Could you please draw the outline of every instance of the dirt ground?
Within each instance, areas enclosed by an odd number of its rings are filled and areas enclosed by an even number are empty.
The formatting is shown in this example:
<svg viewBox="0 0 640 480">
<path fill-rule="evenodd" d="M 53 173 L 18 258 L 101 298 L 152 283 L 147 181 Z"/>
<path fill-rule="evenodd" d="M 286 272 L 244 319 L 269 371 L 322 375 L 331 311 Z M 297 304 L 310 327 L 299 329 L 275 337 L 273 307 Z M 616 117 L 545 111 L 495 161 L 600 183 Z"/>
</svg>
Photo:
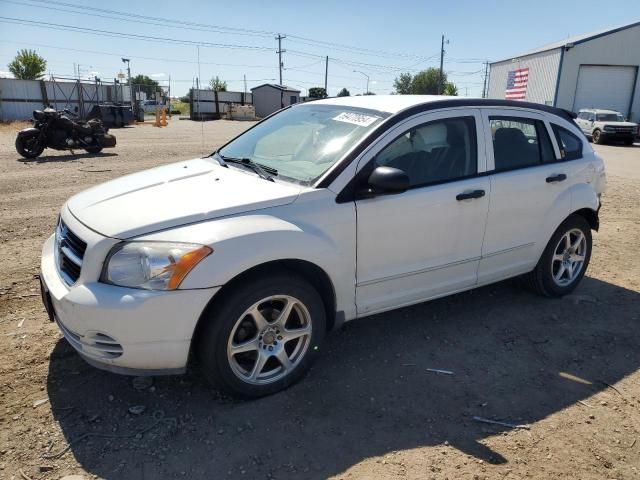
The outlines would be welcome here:
<svg viewBox="0 0 640 480">
<path fill-rule="evenodd" d="M 601 213 L 601 230 L 594 235 L 594 253 L 587 275 L 573 296 L 558 300 L 541 298 L 521 289 L 514 280 L 350 323 L 327 338 L 324 354 L 304 380 L 281 394 L 244 403 L 224 398 L 206 385 L 196 369 L 181 377 L 156 377 L 149 383 L 96 370 L 81 360 L 47 319 L 38 294 L 39 251 L 44 240 L 52 232 L 58 209 L 69 196 L 94 184 L 138 170 L 199 155 L 248 127 L 248 123 L 221 121 L 202 124 L 174 119 L 166 130 L 145 126 L 115 130 L 119 147 L 100 155 L 52 153 L 35 161 L 22 161 L 13 149 L 16 125 L 0 128 L 0 479 L 56 479 L 72 474 L 109 479 L 200 478 L 481 479 L 640 479 L 640 218 L 640 147 L 598 147 L 609 168 L 609 186 Z M 478 422 L 474 416 L 530 426 L 518 429 Z M 426 368 L 450 370 L 452 375 L 429 372 Z M 130 413 L 132 406 L 144 406 L 142 413 Z"/>
</svg>

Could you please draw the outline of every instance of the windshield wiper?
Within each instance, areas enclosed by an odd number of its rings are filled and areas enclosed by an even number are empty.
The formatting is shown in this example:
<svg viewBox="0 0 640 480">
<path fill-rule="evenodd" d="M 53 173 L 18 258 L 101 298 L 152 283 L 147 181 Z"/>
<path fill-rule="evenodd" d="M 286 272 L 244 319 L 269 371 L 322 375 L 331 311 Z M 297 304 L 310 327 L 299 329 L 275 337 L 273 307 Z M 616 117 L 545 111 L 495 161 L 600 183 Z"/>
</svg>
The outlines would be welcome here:
<svg viewBox="0 0 640 480">
<path fill-rule="evenodd" d="M 277 170 L 273 168 L 262 165 L 255 162 L 248 158 L 237 158 L 224 156 L 218 152 L 218 157 L 225 163 L 232 163 L 236 164 L 243 165 L 251 169 L 256 173 L 262 178 L 269 181 L 274 181 L 273 176 L 278 174 Z"/>
</svg>

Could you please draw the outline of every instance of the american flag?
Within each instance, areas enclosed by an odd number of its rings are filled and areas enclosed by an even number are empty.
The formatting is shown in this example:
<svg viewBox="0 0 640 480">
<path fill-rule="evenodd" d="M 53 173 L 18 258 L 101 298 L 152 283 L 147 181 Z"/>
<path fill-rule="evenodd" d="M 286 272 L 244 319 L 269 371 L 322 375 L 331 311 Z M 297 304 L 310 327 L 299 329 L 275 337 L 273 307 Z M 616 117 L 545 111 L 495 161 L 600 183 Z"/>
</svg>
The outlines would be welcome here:
<svg viewBox="0 0 640 480">
<path fill-rule="evenodd" d="M 513 70 L 508 72 L 507 86 L 505 92 L 505 99 L 516 100 L 522 100 L 526 98 L 527 88 L 528 83 L 529 67 Z"/>
</svg>

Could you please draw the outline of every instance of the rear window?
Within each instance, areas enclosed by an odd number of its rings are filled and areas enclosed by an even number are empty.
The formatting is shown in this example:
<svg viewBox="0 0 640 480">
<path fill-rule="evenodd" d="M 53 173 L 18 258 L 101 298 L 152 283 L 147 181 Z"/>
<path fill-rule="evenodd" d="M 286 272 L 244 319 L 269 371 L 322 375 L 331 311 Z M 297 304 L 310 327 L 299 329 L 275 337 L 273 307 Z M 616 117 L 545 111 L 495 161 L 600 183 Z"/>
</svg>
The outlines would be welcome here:
<svg viewBox="0 0 640 480">
<path fill-rule="evenodd" d="M 583 146 L 582 141 L 579 137 L 563 127 L 553 124 L 552 126 L 559 146 L 562 160 L 572 160 L 582 158 L 582 150 Z"/>
</svg>

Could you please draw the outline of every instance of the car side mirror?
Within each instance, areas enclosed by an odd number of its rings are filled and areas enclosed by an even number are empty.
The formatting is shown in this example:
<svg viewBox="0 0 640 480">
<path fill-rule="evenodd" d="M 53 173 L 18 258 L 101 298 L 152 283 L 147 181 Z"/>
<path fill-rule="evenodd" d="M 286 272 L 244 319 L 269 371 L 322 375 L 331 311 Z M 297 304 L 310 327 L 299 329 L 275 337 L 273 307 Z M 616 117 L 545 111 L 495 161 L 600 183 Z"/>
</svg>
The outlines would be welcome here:
<svg viewBox="0 0 640 480">
<path fill-rule="evenodd" d="M 385 166 L 377 166 L 368 177 L 369 194 L 371 195 L 387 193 L 400 193 L 406 191 L 410 185 L 410 180 L 407 174 L 402 170 L 396 168 Z"/>
</svg>

